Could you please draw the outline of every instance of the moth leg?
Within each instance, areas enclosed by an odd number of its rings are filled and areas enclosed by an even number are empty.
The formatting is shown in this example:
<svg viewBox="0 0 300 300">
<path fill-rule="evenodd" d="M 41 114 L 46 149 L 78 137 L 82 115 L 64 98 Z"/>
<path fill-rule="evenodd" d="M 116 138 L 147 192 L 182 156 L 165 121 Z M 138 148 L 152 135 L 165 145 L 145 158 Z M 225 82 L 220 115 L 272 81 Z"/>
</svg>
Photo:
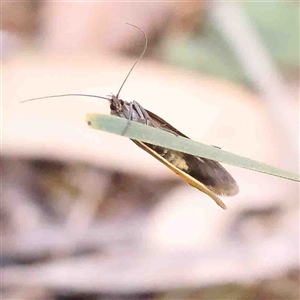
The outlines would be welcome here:
<svg viewBox="0 0 300 300">
<path fill-rule="evenodd" d="M 126 132 L 127 131 L 130 124 L 131 119 L 132 121 L 133 111 L 133 102 L 130 102 L 129 105 L 129 113 L 127 117 L 127 121 L 128 119 L 126 126 L 122 132 L 121 136 L 122 135 L 123 136 Z"/>
<path fill-rule="evenodd" d="M 138 122 L 143 124 L 153 126 L 151 120 L 151 118 L 145 109 L 136 101 L 133 101 L 129 103 L 130 107 L 129 108 L 129 113 L 127 117 L 128 121 L 126 126 L 122 133 L 122 135 L 124 135 L 128 129 L 129 125 L 130 125 L 130 121 L 132 121 L 133 117 L 133 111 L 135 111 L 138 116 Z"/>
<path fill-rule="evenodd" d="M 125 134 L 129 126 L 130 121 L 132 121 L 133 117 L 133 111 L 137 114 L 138 120 L 138 122 L 153 127 L 162 129 L 170 133 L 176 135 L 174 136 L 179 136 L 177 133 L 164 126 L 159 126 L 153 122 L 152 117 L 148 114 L 147 110 L 136 101 L 135 100 L 129 103 L 130 106 L 129 109 L 129 113 L 127 117 L 128 121 L 128 123 L 125 128 L 122 134 L 123 135 Z"/>
<path fill-rule="evenodd" d="M 138 102 L 134 100 L 132 103 L 133 106 L 139 117 L 142 121 L 144 121 L 143 123 L 147 125 L 150 125 L 151 123 L 151 118 L 147 112 Z"/>
<path fill-rule="evenodd" d="M 156 126 L 156 125 L 152 120 L 152 119 L 148 113 L 138 102 L 134 101 L 133 100 L 133 104 L 135 108 L 135 109 L 141 118 L 142 119 L 143 119 L 146 121 L 145 124 L 153 127 L 162 129 L 170 133 L 176 135 L 174 136 L 179 136 L 177 133 L 171 130 L 165 126 Z"/>
<path fill-rule="evenodd" d="M 151 118 L 143 107 L 135 101 L 133 101 L 129 103 L 129 107 L 128 114 L 126 117 L 128 121 L 127 124 L 122 133 L 122 135 L 124 135 L 128 129 L 130 122 L 131 121 L 133 120 L 133 116 L 134 110 L 138 116 L 138 122 L 144 124 L 149 125 L 148 120 L 151 120 Z M 127 112 L 126 109 L 124 113 Z"/>
</svg>

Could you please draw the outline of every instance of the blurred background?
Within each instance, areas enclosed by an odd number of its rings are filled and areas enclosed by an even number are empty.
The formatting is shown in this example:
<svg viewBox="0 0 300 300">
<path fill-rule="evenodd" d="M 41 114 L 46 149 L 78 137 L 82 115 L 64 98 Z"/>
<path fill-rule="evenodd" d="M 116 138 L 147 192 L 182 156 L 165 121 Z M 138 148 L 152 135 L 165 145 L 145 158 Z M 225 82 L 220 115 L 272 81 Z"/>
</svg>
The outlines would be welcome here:
<svg viewBox="0 0 300 300">
<path fill-rule="evenodd" d="M 1 299 L 156 299 L 299 299 L 299 187 L 298 183 L 225 165 L 239 184 L 240 192 L 237 196 L 223 199 L 229 209 L 223 211 L 206 196 L 190 186 L 127 139 L 88 128 L 85 122 L 85 113 L 109 113 L 109 104 L 99 99 L 72 97 L 48 99 L 20 105 L 20 101 L 30 98 L 67 93 L 86 93 L 104 96 L 117 92 L 123 80 L 144 46 L 143 36 L 138 30 L 124 24 L 129 22 L 141 27 L 148 35 L 148 48 L 145 56 L 130 76 L 119 97 L 128 101 L 136 100 L 143 106 L 166 120 L 193 139 L 293 172 L 299 172 L 299 2 L 208 2 L 91 2 L 23 1 L 1 3 L 2 73 L 1 230 Z"/>
</svg>

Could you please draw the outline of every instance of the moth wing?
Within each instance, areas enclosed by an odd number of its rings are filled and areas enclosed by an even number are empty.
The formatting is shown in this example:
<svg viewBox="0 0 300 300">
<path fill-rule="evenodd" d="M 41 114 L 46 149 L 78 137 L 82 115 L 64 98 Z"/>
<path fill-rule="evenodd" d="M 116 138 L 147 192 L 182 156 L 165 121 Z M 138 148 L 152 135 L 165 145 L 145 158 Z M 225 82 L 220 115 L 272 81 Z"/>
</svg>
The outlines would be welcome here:
<svg viewBox="0 0 300 300">
<path fill-rule="evenodd" d="M 166 121 L 160 117 L 150 111 L 146 110 L 149 115 L 153 120 L 153 127 L 154 127 L 165 130 L 171 132 L 176 135 L 184 137 L 189 139 L 189 137 L 188 137 L 174 127 Z"/>
<path fill-rule="evenodd" d="M 189 175 L 197 180 L 197 182 L 201 182 L 203 184 L 216 194 L 226 196 L 232 196 L 237 194 L 239 190 L 237 183 L 234 179 L 219 162 L 205 158 L 199 157 L 184 153 L 184 158 L 188 164 L 190 168 Z M 182 137 L 189 138 L 167 122 L 163 119 L 150 111 L 147 110 L 147 112 L 152 119 L 152 126 L 158 128 L 162 129 L 175 134 Z"/>
<path fill-rule="evenodd" d="M 188 154 L 184 154 L 184 158 L 188 166 L 190 167 L 189 174 L 196 179 L 204 184 L 211 190 L 218 195 L 225 196 L 232 196 L 237 194 L 239 190 L 238 186 L 236 182 L 232 176 L 226 170 L 221 164 L 216 161 L 200 157 L 194 156 Z"/>
<path fill-rule="evenodd" d="M 221 208 L 225 209 L 227 208 L 225 204 L 222 201 L 212 190 L 207 187 L 201 182 L 196 179 L 185 172 L 181 170 L 169 162 L 156 152 L 147 145 L 145 143 L 134 140 L 132 140 L 133 142 L 151 155 L 157 159 L 175 173 L 181 177 L 188 183 L 202 192 L 206 194 L 214 200 Z"/>
</svg>

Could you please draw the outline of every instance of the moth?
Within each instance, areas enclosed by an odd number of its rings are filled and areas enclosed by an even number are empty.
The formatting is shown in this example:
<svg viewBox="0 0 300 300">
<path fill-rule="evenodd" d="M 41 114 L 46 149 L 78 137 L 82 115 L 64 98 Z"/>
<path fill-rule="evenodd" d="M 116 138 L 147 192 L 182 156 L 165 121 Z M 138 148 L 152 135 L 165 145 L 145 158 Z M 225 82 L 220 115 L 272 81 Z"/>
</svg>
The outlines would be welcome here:
<svg viewBox="0 0 300 300">
<path fill-rule="evenodd" d="M 137 145 L 162 163 L 192 186 L 211 197 L 221 208 L 226 209 L 226 206 L 218 196 L 232 196 L 237 194 L 239 190 L 237 183 L 221 164 L 216 161 L 192 155 L 166 148 L 135 140 L 131 140 Z M 144 31 L 139 27 L 129 23 L 125 23 L 138 29 L 143 33 L 145 40 L 145 46 L 140 56 L 133 65 L 128 73 L 117 94 L 110 97 L 104 97 L 95 95 L 81 94 L 69 94 L 55 95 L 29 99 L 21 102 L 26 102 L 41 99 L 57 97 L 72 96 L 79 96 L 100 98 L 109 101 L 110 105 L 110 114 L 118 117 L 137 122 L 163 130 L 178 136 L 189 138 L 163 119 L 145 108 L 136 101 L 128 102 L 120 99 L 119 95 L 124 85 L 135 66 L 141 60 L 145 53 L 147 48 L 147 37 Z"/>
</svg>

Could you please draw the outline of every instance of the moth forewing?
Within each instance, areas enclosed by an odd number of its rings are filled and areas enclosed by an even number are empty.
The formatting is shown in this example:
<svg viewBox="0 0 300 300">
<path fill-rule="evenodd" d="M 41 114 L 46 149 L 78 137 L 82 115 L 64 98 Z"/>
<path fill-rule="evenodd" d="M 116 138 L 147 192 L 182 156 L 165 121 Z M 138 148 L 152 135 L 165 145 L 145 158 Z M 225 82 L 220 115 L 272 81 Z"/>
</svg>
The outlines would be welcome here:
<svg viewBox="0 0 300 300">
<path fill-rule="evenodd" d="M 224 209 L 228 208 L 226 206 L 219 197 L 202 183 L 194 178 L 171 163 L 156 152 L 152 149 L 145 143 L 139 141 L 133 140 L 132 139 L 133 142 L 151 155 L 157 159 L 161 162 L 171 170 L 182 178 L 188 183 L 202 192 L 206 194 L 213 199 L 216 203 L 218 205 L 222 208 Z"/>
<path fill-rule="evenodd" d="M 163 156 L 168 160 L 167 156 L 171 159 L 174 153 L 179 157 L 181 161 L 184 161 L 188 168 L 181 168 L 182 163 L 178 163 L 177 167 L 206 186 L 216 194 L 226 196 L 232 196 L 238 193 L 239 189 L 237 184 L 233 177 L 231 176 L 221 164 L 216 161 L 179 152 L 175 151 L 171 152 L 170 150 L 171 155 L 167 155 L 166 156 L 165 150 L 162 151 L 161 147 L 149 145 L 154 151 L 156 150 L 160 151 Z M 156 127 L 165 130 L 174 134 L 180 136 L 190 139 L 189 138 L 167 122 L 153 113 L 149 111 L 147 111 L 152 120 L 153 127 Z M 178 161 L 178 157 L 177 159 L 174 161 Z"/>
</svg>

